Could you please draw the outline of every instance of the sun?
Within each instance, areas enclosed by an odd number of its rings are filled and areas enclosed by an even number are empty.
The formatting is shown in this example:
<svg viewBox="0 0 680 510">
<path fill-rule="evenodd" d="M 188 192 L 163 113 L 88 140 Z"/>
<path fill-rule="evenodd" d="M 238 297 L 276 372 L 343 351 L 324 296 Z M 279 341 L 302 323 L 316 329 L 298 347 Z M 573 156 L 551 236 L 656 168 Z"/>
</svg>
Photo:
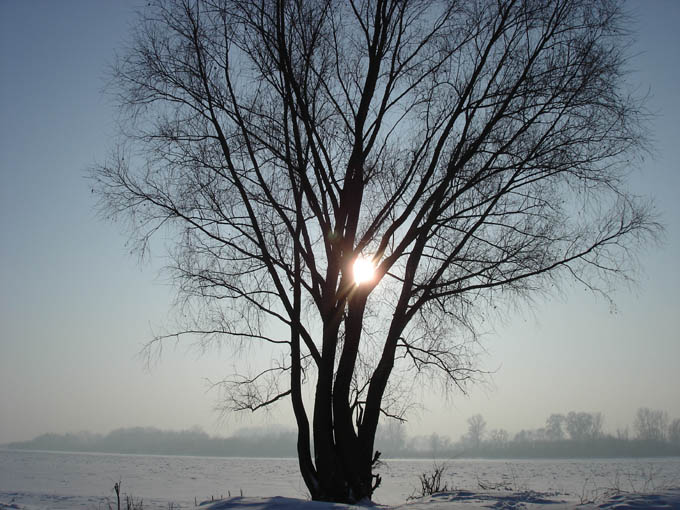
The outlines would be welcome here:
<svg viewBox="0 0 680 510">
<path fill-rule="evenodd" d="M 375 271 L 375 267 L 371 259 L 366 258 L 359 256 L 356 260 L 353 266 L 353 272 L 355 281 L 357 285 L 361 284 L 372 279 Z"/>
</svg>

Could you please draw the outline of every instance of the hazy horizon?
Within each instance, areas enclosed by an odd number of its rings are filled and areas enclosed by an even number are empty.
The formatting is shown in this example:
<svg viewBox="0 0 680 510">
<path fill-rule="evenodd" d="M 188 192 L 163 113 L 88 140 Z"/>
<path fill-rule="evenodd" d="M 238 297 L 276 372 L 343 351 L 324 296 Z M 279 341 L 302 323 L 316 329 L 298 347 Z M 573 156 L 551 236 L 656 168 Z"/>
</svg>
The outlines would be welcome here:
<svg viewBox="0 0 680 510">
<path fill-rule="evenodd" d="M 51 435 L 65 436 L 69 435 L 80 436 L 98 436 L 103 437 L 115 432 L 140 430 L 158 432 L 164 434 L 173 434 L 188 433 L 205 435 L 212 439 L 249 439 L 261 437 L 271 437 L 296 433 L 296 429 L 293 423 L 269 423 L 256 425 L 233 428 L 227 435 L 223 432 L 210 433 L 198 424 L 185 428 L 167 428 L 151 425 L 147 426 L 133 425 L 122 427 L 116 427 L 106 431 L 80 430 L 73 430 L 59 433 L 47 430 L 26 440 L 4 441 L 0 446 L 5 446 L 9 444 L 30 441 L 42 436 Z M 636 439 L 635 420 L 633 419 L 622 427 L 611 429 L 606 426 L 606 416 L 602 414 L 603 421 L 601 431 L 601 437 L 616 437 L 620 435 L 625 439 Z M 513 440 L 520 432 L 535 432 L 544 430 L 548 416 L 536 427 L 530 426 L 522 427 L 516 430 L 508 429 L 498 424 L 485 422 L 485 439 L 489 439 L 489 434 L 493 431 L 504 429 L 508 434 L 508 440 Z M 395 425 L 404 429 L 405 438 L 424 438 L 433 435 L 437 435 L 455 442 L 465 441 L 465 430 L 459 436 L 449 433 L 440 434 L 436 432 L 429 433 L 411 433 L 407 423 L 387 422 L 382 426 L 389 427 Z M 667 426 L 680 417 L 668 414 L 665 409 L 654 409 L 650 411 L 660 411 L 665 413 L 668 420 Z M 566 417 L 569 412 L 581 413 L 583 410 L 569 410 L 550 414 L 559 414 Z M 601 414 L 597 411 L 585 412 L 589 414 Z M 384 431 L 378 431 L 378 437 L 382 436 Z M 468 416 L 465 421 L 472 417 Z"/>
<path fill-rule="evenodd" d="M 161 271 L 166 259 L 163 241 L 156 243 L 150 257 L 141 263 L 130 251 L 123 225 L 102 221 L 95 213 L 95 198 L 85 177 L 90 166 L 105 159 L 115 140 L 116 118 L 111 98 L 103 94 L 107 64 L 123 48 L 139 2 L 70 1 L 0 2 L 0 115 L 0 417 L 0 444 L 31 439 L 43 433 L 62 434 L 84 430 L 104 434 L 117 428 L 139 426 L 183 431 L 197 425 L 211 435 L 228 436 L 238 428 L 277 423 L 294 427 L 288 400 L 268 414 L 224 416 L 216 410 L 218 395 L 208 383 L 223 378 L 235 362 L 257 364 L 258 349 L 235 354 L 227 348 L 203 350 L 192 343 L 167 344 L 161 357 L 147 370 L 140 351 L 144 343 L 171 324 L 174 291 Z M 680 418 L 680 268 L 680 143 L 680 93 L 680 30 L 680 1 L 628 2 L 636 17 L 637 42 L 632 51 L 630 83 L 641 93 L 650 92 L 648 108 L 657 115 L 648 121 L 654 153 L 631 171 L 630 187 L 641 195 L 653 197 L 666 229 L 664 244 L 641 251 L 638 284 L 620 288 L 612 295 L 617 309 L 573 283 L 557 295 L 535 296 L 535 302 L 512 308 L 482 334 L 477 367 L 490 373 L 481 383 L 470 387 L 468 396 L 453 392 L 447 399 L 436 397 L 436 388 L 424 388 L 412 398 L 417 404 L 407 426 L 409 435 L 443 434 L 456 438 L 465 432 L 469 416 L 482 413 L 490 428 L 504 428 L 511 432 L 542 427 L 548 414 L 572 411 L 603 412 L 605 431 L 632 425 L 638 407 L 666 410 L 670 418 Z"/>
</svg>

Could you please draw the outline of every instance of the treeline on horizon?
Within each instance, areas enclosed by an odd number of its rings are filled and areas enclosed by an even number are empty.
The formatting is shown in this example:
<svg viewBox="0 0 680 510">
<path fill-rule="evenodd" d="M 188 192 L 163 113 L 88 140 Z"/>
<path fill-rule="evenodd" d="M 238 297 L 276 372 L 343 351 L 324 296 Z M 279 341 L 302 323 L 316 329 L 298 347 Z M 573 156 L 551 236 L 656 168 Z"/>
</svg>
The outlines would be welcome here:
<svg viewBox="0 0 680 510">
<path fill-rule="evenodd" d="M 680 419 L 669 420 L 666 412 L 641 407 L 636 414 L 631 433 L 628 427 L 613 434 L 602 431 L 604 419 L 602 413 L 571 412 L 564 414 L 551 414 L 542 429 L 522 430 L 512 437 L 503 429 L 488 430 L 486 422 L 480 414 L 468 418 L 468 431 L 456 443 L 447 436 L 435 434 L 407 437 L 403 424 L 394 421 L 380 427 L 376 445 L 384 458 L 601 458 L 680 456 Z M 83 432 L 75 434 L 45 434 L 28 441 L 10 443 L 4 446 L 9 449 L 130 454 L 289 458 L 296 456 L 296 431 L 285 428 L 243 429 L 230 438 L 212 437 L 198 427 L 181 431 L 170 431 L 149 427 L 119 428 L 105 435 Z"/>
<path fill-rule="evenodd" d="M 390 457 L 403 458 L 604 458 L 680 456 L 680 419 L 669 420 L 666 411 L 640 408 L 636 414 L 631 433 L 628 427 L 618 430 L 613 434 L 603 430 L 604 417 L 602 413 L 577 412 L 573 411 L 566 414 L 552 414 L 546 419 L 545 426 L 537 429 L 523 430 L 512 436 L 504 429 L 489 430 L 483 416 L 478 414 L 468 418 L 468 431 L 455 443 L 449 437 L 435 434 L 407 438 L 400 423 L 392 423 L 383 428 L 379 437 L 377 448 Z"/>
<path fill-rule="evenodd" d="M 84 432 L 63 434 L 44 434 L 27 441 L 9 443 L 5 446 L 9 449 L 130 454 L 244 457 L 295 457 L 296 431 L 280 428 L 256 430 L 245 430 L 232 437 L 226 438 L 212 437 L 198 427 L 180 431 L 163 430 L 152 427 L 131 427 L 116 429 L 105 435 Z"/>
</svg>

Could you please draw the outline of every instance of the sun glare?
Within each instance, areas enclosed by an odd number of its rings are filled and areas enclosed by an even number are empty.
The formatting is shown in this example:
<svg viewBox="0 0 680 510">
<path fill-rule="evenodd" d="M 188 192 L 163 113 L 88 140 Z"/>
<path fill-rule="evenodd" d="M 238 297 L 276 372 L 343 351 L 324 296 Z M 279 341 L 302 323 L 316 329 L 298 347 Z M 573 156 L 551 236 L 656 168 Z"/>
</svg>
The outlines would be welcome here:
<svg viewBox="0 0 680 510">
<path fill-rule="evenodd" d="M 359 285 L 363 283 L 372 279 L 374 274 L 375 269 L 374 265 L 371 260 L 360 256 L 358 257 L 353 266 L 353 271 L 356 284 Z"/>
</svg>

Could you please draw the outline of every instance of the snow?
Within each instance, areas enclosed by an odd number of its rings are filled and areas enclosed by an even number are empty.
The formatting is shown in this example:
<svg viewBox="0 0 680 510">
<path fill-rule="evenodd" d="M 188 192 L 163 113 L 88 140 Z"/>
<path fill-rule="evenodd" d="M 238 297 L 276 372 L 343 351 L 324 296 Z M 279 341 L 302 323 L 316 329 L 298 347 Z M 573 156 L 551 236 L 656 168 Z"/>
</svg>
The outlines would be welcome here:
<svg viewBox="0 0 680 510">
<path fill-rule="evenodd" d="M 0 510 L 105 510 L 116 508 L 113 484 L 122 480 L 121 496 L 130 494 L 136 502 L 143 502 L 143 510 L 193 509 L 198 502 L 200 510 L 286 510 L 290 509 L 313 510 L 366 510 L 366 507 L 315 502 L 309 500 L 295 459 L 257 459 L 186 457 L 10 451 L 0 451 Z M 612 510 L 652 508 L 680 510 L 680 457 L 661 459 L 621 459 L 485 460 L 459 459 L 437 462 L 422 460 L 387 460 L 380 468 L 384 482 L 376 492 L 373 510 L 467 510 L 493 508 L 499 510 L 578 510 L 599 509 Z M 412 501 L 406 500 L 419 486 L 418 475 L 432 472 L 434 464 L 447 466 L 442 481 L 448 488 L 446 492 Z"/>
<path fill-rule="evenodd" d="M 359 505 L 319 502 L 296 498 L 284 497 L 235 497 L 199 503 L 200 510 L 366 510 L 370 508 L 377 510 L 476 510 L 490 508 L 500 510 L 609 510 L 680 509 L 680 487 L 652 493 L 639 493 L 617 492 L 603 495 L 594 501 L 583 502 L 577 497 L 556 493 L 544 493 L 533 491 L 516 492 L 512 491 L 458 491 L 441 493 L 411 501 L 400 505 L 392 506 L 376 504 Z M 9 502 L 0 502 L 0 510 L 30 510 L 56 508 L 57 507 Z M 116 508 L 99 503 L 88 508 Z M 180 506 L 168 506 L 168 508 L 188 508 Z"/>
<path fill-rule="evenodd" d="M 472 510 L 490 508 L 501 510 L 586 510 L 597 509 L 626 510 L 649 509 L 680 509 L 680 488 L 654 493 L 633 493 L 619 492 L 603 496 L 597 501 L 583 502 L 572 497 L 553 493 L 542 493 L 533 491 L 517 492 L 488 491 L 484 492 L 466 491 L 458 491 L 437 494 L 396 506 L 371 505 L 375 508 L 387 510 Z M 315 502 L 301 499 L 280 497 L 262 498 L 235 497 L 215 502 L 208 502 L 201 506 L 205 510 L 340 510 L 364 509 L 367 507 L 331 503 Z"/>
</svg>

